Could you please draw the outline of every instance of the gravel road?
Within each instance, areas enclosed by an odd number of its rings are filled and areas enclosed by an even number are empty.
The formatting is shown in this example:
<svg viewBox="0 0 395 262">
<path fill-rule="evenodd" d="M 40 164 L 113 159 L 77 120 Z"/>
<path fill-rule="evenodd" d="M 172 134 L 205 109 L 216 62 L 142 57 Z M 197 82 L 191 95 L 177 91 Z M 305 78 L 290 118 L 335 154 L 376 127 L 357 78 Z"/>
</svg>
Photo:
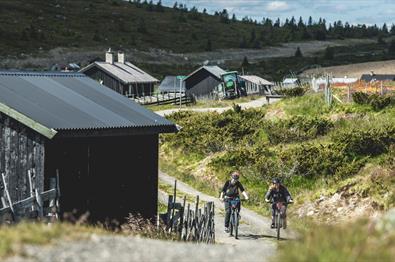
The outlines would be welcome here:
<svg viewBox="0 0 395 262">
<path fill-rule="evenodd" d="M 206 112 L 216 112 L 221 113 L 230 109 L 232 109 L 232 107 L 228 106 L 230 107 L 210 108 L 177 108 L 158 111 L 155 111 L 155 113 L 160 115 L 163 116 L 169 115 L 175 112 L 182 111 Z M 242 109 L 254 108 L 258 108 L 268 103 L 267 102 L 266 97 L 261 97 L 261 98 L 248 102 L 238 104 L 240 105 Z M 271 98 L 270 103 L 278 102 L 280 99 L 275 98 L 277 99 L 272 99 Z"/>
</svg>

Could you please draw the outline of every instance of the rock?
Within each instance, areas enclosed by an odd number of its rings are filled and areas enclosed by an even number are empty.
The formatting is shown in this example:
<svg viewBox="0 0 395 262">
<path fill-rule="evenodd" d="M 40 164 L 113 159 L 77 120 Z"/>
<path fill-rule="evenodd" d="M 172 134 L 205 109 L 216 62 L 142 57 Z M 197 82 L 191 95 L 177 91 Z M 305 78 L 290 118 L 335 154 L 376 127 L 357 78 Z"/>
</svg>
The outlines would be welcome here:
<svg viewBox="0 0 395 262">
<path fill-rule="evenodd" d="M 387 232 L 391 232 L 395 230 L 395 208 L 394 208 L 389 211 L 378 221 L 376 225 L 376 229 L 379 231 Z"/>
<path fill-rule="evenodd" d="M 309 211 L 306 215 L 307 216 L 313 216 L 314 214 L 314 210 Z"/>
</svg>

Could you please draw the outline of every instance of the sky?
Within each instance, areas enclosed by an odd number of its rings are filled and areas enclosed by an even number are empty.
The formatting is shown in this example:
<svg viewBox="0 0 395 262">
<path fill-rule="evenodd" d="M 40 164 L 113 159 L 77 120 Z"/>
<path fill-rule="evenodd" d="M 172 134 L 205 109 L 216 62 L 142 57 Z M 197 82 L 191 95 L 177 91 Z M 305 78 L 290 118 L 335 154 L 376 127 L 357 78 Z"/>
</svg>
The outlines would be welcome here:
<svg viewBox="0 0 395 262">
<path fill-rule="evenodd" d="M 347 21 L 351 24 L 366 24 L 371 25 L 375 24 L 380 25 L 387 22 L 387 25 L 395 24 L 395 0 L 301 0 L 210 0 L 179 0 L 176 2 L 186 4 L 188 8 L 195 6 L 201 11 L 205 8 L 210 13 L 227 9 L 230 14 L 235 14 L 239 19 L 248 16 L 260 22 L 263 17 L 274 19 L 280 18 L 282 21 L 293 16 L 298 20 L 301 15 L 303 20 L 307 21 L 309 16 L 313 16 L 313 20 L 317 20 L 321 17 L 332 23 L 338 20 L 345 22 Z M 162 4 L 166 6 L 173 6 L 175 0 L 162 0 Z"/>
</svg>

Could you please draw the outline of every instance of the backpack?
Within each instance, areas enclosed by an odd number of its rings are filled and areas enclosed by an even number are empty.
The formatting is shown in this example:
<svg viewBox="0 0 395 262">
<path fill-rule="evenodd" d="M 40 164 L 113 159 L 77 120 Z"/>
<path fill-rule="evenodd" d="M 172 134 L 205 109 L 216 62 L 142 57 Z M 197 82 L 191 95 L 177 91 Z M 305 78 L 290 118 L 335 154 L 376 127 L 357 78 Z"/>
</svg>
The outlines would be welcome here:
<svg viewBox="0 0 395 262">
<path fill-rule="evenodd" d="M 239 187 L 238 183 L 236 183 L 233 185 L 229 180 L 229 183 L 225 193 L 227 195 L 225 196 L 231 197 L 235 197 L 239 195 L 239 192 L 238 187 Z"/>
</svg>

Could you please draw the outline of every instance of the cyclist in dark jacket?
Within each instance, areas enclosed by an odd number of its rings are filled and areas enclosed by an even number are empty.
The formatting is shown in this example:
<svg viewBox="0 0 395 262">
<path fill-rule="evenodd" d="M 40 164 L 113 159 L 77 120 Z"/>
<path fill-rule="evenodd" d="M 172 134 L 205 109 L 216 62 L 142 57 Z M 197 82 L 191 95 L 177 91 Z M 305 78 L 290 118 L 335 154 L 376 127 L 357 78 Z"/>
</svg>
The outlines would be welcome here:
<svg viewBox="0 0 395 262">
<path fill-rule="evenodd" d="M 233 172 L 231 175 L 231 180 L 226 181 L 224 185 L 220 196 L 220 200 L 224 202 L 226 214 L 225 215 L 225 232 L 228 233 L 229 231 L 229 226 L 231 211 L 231 206 L 229 201 L 230 199 L 239 198 L 240 196 L 240 192 L 244 195 L 244 199 L 248 199 L 248 196 L 243 186 L 240 182 L 239 180 L 240 174 L 237 172 Z M 239 201 L 238 208 L 240 212 L 240 203 Z"/>
<path fill-rule="evenodd" d="M 288 203 L 292 203 L 293 201 L 291 196 L 287 188 L 281 184 L 281 183 L 280 179 L 276 178 L 272 179 L 272 184 L 265 196 L 265 201 L 267 202 L 271 202 L 272 204 L 272 222 L 271 226 L 273 229 L 275 225 L 274 222 L 274 215 L 276 207 L 276 203 L 281 202 L 285 203 L 284 218 L 284 228 L 286 228 L 286 208 Z"/>
</svg>

